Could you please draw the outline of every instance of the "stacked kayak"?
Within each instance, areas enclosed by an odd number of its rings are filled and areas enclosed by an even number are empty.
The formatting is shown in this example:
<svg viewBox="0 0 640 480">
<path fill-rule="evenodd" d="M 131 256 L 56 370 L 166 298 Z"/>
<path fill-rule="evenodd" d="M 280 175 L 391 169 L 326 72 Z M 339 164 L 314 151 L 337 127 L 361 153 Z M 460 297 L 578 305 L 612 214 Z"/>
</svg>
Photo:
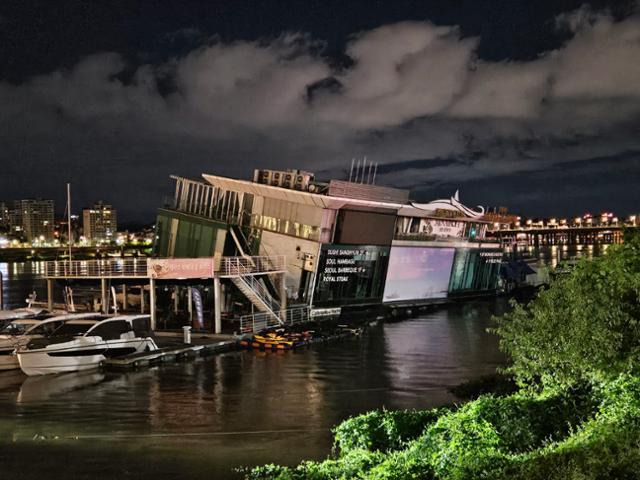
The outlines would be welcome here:
<svg viewBox="0 0 640 480">
<path fill-rule="evenodd" d="M 288 350 L 302 347 L 307 345 L 312 336 L 312 332 L 292 333 L 286 333 L 282 331 L 277 331 L 273 332 L 268 332 L 264 334 L 256 334 L 250 339 L 246 339 L 240 340 L 239 345 L 242 347 L 263 350 Z"/>
</svg>

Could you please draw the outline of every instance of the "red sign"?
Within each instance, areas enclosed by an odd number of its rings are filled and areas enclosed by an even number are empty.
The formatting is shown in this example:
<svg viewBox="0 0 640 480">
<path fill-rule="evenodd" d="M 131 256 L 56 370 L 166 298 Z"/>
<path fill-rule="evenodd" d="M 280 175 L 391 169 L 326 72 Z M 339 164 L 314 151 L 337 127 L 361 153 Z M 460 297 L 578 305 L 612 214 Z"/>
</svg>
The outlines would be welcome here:
<svg viewBox="0 0 640 480">
<path fill-rule="evenodd" d="M 176 279 L 199 278 L 213 278 L 213 272 L 214 262 L 213 258 L 176 258 L 174 259 L 148 259 L 147 269 L 149 277 L 159 279 Z"/>
</svg>

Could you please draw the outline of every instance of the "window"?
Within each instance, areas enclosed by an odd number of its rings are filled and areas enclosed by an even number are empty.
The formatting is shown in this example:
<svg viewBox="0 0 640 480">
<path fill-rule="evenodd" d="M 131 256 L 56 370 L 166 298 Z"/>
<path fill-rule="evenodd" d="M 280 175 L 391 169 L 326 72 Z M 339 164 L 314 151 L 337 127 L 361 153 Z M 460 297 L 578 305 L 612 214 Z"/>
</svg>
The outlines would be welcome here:
<svg viewBox="0 0 640 480">
<path fill-rule="evenodd" d="M 451 293 L 475 291 L 488 291 L 496 288 L 500 262 L 495 262 L 495 256 L 482 255 L 488 253 L 500 253 L 500 250 L 481 250 L 459 249 L 456 253 L 449 289 Z"/>
<path fill-rule="evenodd" d="M 133 327 L 134 332 L 136 337 L 145 337 L 150 336 L 150 317 L 144 317 L 142 318 L 137 318 L 132 321 Z"/>
<path fill-rule="evenodd" d="M 65 322 L 62 321 L 58 321 L 54 322 L 47 322 L 43 324 L 39 325 L 32 329 L 27 333 L 30 335 L 36 335 L 49 336 L 58 328 Z"/>
<path fill-rule="evenodd" d="M 120 321 L 108 321 L 97 326 L 86 334 L 89 336 L 100 336 L 104 340 L 109 340 L 120 339 L 122 334 L 132 331 L 130 323 L 124 320 Z"/>
<path fill-rule="evenodd" d="M 0 332 L 1 334 L 8 335 L 20 335 L 24 333 L 27 329 L 33 325 L 32 323 L 16 322 L 14 321 L 5 326 Z"/>
<path fill-rule="evenodd" d="M 331 244 L 324 244 L 322 248 L 318 265 L 314 298 L 314 304 L 323 307 L 362 304 L 370 304 L 381 303 L 389 256 L 389 247 L 369 246 L 355 246 Z"/>
<path fill-rule="evenodd" d="M 85 333 L 90 328 L 96 324 L 94 323 L 73 323 L 69 322 L 64 324 L 52 333 L 55 336 L 70 336 L 81 335 Z"/>
</svg>

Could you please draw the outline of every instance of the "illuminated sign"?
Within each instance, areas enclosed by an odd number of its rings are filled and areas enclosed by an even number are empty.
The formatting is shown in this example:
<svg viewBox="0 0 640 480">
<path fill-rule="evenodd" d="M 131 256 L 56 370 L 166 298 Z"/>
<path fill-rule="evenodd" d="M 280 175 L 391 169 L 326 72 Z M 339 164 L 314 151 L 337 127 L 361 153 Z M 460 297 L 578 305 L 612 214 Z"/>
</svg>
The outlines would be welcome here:
<svg viewBox="0 0 640 480">
<path fill-rule="evenodd" d="M 366 268 L 358 263 L 359 257 L 366 256 L 367 250 L 336 248 L 326 250 L 325 265 L 320 277 L 320 281 L 329 283 L 344 282 L 349 282 L 351 276 L 366 272 Z"/>
<path fill-rule="evenodd" d="M 463 237 L 465 223 L 461 221 L 443 220 L 422 218 L 424 219 L 420 219 L 420 233 L 424 233 L 428 235 L 440 236 L 459 237 Z"/>
</svg>

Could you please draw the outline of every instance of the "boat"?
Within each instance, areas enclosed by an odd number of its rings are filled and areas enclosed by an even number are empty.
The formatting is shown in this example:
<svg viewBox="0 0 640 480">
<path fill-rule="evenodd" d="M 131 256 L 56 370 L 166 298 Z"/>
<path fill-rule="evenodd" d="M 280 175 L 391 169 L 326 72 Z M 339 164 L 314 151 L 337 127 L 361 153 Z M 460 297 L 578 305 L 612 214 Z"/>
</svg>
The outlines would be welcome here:
<svg viewBox="0 0 640 480">
<path fill-rule="evenodd" d="M 46 337 L 50 335 L 67 321 L 77 319 L 100 319 L 106 317 L 93 313 L 86 313 L 82 314 L 68 314 L 50 317 L 42 319 L 38 317 L 22 318 L 15 320 L 6 325 L 0 332 L 0 371 L 18 369 L 19 365 L 17 357 L 13 352 L 18 348 L 24 346 L 34 339 Z"/>
<path fill-rule="evenodd" d="M 288 338 L 274 333 L 268 333 L 264 335 L 254 335 L 252 345 L 254 348 L 277 349 L 281 349 L 283 350 L 293 348 L 294 342 Z"/>
<path fill-rule="evenodd" d="M 97 368 L 108 358 L 125 356 L 146 351 L 151 351 L 159 349 L 150 335 L 150 315 L 127 315 L 108 318 L 101 321 L 81 319 L 67 321 L 49 337 L 31 340 L 28 344 L 16 350 L 20 367 L 25 374 L 30 376 L 87 370 Z"/>
<path fill-rule="evenodd" d="M 273 332 L 269 332 L 262 335 L 258 334 L 254 335 L 251 341 L 244 340 L 244 344 L 241 340 L 240 345 L 252 348 L 259 349 L 286 350 L 301 347 L 307 344 L 310 337 L 310 332 L 296 333 Z"/>
<path fill-rule="evenodd" d="M 15 309 L 0 311 L 0 326 L 3 326 L 12 321 L 17 319 L 40 318 L 44 318 L 48 315 L 52 315 L 45 309 L 32 307 L 23 307 Z"/>
</svg>

